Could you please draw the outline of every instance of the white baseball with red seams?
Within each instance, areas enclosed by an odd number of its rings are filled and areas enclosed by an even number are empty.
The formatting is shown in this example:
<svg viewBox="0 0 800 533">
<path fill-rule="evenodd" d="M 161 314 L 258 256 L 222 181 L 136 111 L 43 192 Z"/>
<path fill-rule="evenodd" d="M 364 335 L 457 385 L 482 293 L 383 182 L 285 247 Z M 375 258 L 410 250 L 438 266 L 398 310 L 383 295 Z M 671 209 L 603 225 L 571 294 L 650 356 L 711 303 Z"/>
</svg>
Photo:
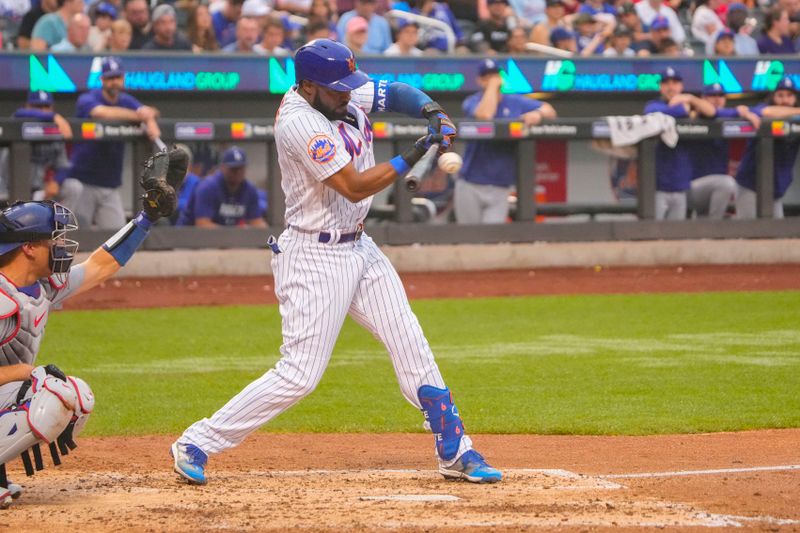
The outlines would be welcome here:
<svg viewBox="0 0 800 533">
<path fill-rule="evenodd" d="M 463 160 L 459 154 L 455 152 L 446 152 L 439 157 L 438 162 L 438 167 L 443 171 L 449 174 L 457 173 L 461 168 L 463 164 Z"/>
<path fill-rule="evenodd" d="M 374 165 L 372 128 L 364 110 L 373 108 L 374 87 L 370 82 L 352 92 L 345 120 L 329 120 L 292 89 L 285 96 L 279 108 L 275 129 L 275 136 L 286 206 L 287 229 L 278 240 L 280 251 L 272 256 L 272 265 L 282 321 L 283 344 L 280 349 L 282 357 L 275 367 L 250 384 L 211 417 L 198 421 L 185 431 L 180 441 L 194 444 L 208 454 L 218 453 L 237 445 L 249 434 L 312 392 L 320 381 L 347 314 L 373 334 L 387 347 L 403 396 L 419 410 L 418 390 L 423 384 L 445 389 L 445 384 L 420 325 L 409 304 L 402 283 L 393 266 L 369 236 L 364 233 L 360 239 L 340 242 L 341 236 L 356 231 L 367 215 L 372 197 L 352 203 L 323 182 L 352 161 L 360 173 Z M 471 440 L 464 434 L 456 458 L 471 449 Z M 331 234 L 329 242 L 320 242 L 320 232 Z"/>
</svg>

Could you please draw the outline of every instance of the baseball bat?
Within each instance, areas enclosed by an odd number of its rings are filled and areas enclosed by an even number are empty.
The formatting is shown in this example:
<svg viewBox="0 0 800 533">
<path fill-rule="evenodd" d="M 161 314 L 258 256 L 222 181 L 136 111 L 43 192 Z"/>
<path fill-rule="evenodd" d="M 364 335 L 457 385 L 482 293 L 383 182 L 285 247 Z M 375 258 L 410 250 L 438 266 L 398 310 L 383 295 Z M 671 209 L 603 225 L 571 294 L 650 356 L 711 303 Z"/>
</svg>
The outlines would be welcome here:
<svg viewBox="0 0 800 533">
<path fill-rule="evenodd" d="M 436 159 L 437 153 L 441 145 L 437 143 L 432 145 L 431 145 L 427 151 L 411 169 L 405 177 L 406 188 L 410 191 L 416 191 L 422 178 L 430 171 Z"/>
<path fill-rule="evenodd" d="M 168 150 L 167 145 L 162 141 L 160 137 L 158 137 L 154 139 L 154 143 L 158 149 L 160 151 L 164 152 Z"/>
</svg>

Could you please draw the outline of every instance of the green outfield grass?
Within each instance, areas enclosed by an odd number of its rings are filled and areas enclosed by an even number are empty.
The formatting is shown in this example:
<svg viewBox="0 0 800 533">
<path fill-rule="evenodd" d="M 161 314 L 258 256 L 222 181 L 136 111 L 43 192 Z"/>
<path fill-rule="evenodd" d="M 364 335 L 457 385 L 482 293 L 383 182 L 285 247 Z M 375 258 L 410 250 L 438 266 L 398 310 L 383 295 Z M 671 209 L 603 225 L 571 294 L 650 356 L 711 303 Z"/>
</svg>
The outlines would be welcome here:
<svg viewBox="0 0 800 533">
<path fill-rule="evenodd" d="M 761 292 L 654 295 L 574 296 L 414 301 L 414 306 L 470 432 L 578 434 L 639 434 L 800 427 L 800 292 Z M 65 370 L 90 382 L 98 402 L 85 434 L 94 435 L 178 433 L 195 420 L 210 415 L 249 382 L 269 369 L 278 359 L 280 324 L 277 306 L 246 306 L 53 313 L 39 363 L 55 362 Z M 420 414 L 401 397 L 389 360 L 381 344 L 348 319 L 321 384 L 313 394 L 264 428 L 271 431 L 336 432 L 422 431 Z"/>
</svg>

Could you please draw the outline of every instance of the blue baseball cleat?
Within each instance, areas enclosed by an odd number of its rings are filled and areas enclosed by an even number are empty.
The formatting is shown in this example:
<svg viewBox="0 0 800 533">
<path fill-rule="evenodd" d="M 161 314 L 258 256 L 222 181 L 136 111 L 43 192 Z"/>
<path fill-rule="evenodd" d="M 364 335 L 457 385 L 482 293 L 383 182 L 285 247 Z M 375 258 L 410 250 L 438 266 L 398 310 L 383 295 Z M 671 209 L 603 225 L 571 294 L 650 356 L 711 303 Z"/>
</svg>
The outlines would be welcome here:
<svg viewBox="0 0 800 533">
<path fill-rule="evenodd" d="M 440 465 L 439 472 L 447 479 L 464 479 L 470 482 L 477 483 L 494 483 L 502 480 L 502 472 L 490 466 L 478 452 L 474 450 L 469 450 L 463 454 L 453 465 L 446 467 Z"/>
<path fill-rule="evenodd" d="M 170 454 L 174 459 L 174 471 L 191 484 L 203 485 L 207 483 L 204 471 L 208 458 L 207 454 L 192 444 L 184 444 L 176 441 L 171 447 Z"/>
</svg>

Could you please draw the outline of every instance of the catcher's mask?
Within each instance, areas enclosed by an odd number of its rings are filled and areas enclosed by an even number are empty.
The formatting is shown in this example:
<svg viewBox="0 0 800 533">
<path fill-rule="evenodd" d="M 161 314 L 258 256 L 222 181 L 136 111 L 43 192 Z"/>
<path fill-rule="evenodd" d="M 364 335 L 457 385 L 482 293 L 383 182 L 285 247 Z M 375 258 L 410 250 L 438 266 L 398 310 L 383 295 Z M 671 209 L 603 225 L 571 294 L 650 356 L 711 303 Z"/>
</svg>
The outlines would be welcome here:
<svg viewBox="0 0 800 533">
<path fill-rule="evenodd" d="M 50 270 L 60 283 L 64 282 L 78 247 L 78 242 L 67 238 L 68 232 L 78 229 L 77 219 L 71 210 L 60 204 L 52 201 L 30 202 L 17 202 L 0 213 L 0 255 L 3 255 L 21 246 L 26 242 L 49 241 L 50 247 Z"/>
</svg>

